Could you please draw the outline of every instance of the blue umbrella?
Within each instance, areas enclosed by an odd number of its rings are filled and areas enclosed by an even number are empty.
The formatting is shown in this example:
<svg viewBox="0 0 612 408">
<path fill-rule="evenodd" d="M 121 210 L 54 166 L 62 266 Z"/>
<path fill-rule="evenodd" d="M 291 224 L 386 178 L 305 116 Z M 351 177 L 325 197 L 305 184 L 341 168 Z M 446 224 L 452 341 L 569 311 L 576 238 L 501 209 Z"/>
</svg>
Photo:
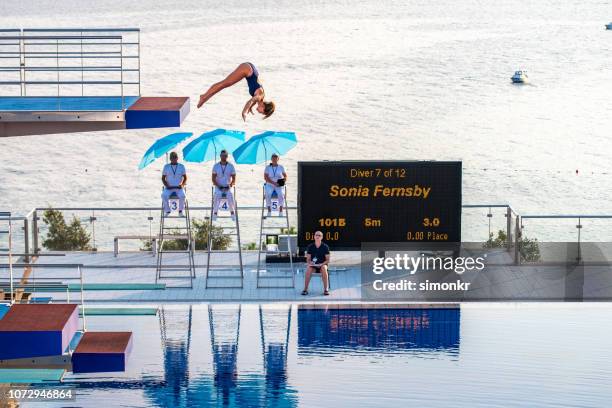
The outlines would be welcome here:
<svg viewBox="0 0 612 408">
<path fill-rule="evenodd" d="M 232 152 L 245 141 L 245 133 L 241 131 L 228 130 L 224 129 L 217 129 L 212 131 L 204 133 L 200 136 L 189 143 L 183 150 L 183 156 L 186 161 L 193 162 L 203 162 L 215 159 L 221 150 L 226 150 Z"/>
<path fill-rule="evenodd" d="M 181 132 L 183 133 L 175 133 L 171 134 L 159 139 L 154 143 L 150 147 L 144 155 L 139 165 L 139 170 L 141 170 L 157 159 L 165 154 L 180 143 L 194 134 L 192 133 Z"/>
<path fill-rule="evenodd" d="M 245 164 L 254 164 L 263 162 L 269 159 L 271 154 L 275 153 L 281 156 L 297 145 L 297 139 L 295 133 L 291 132 L 283 132 L 267 131 L 253 136 L 234 151 L 233 154 L 236 163 Z"/>
</svg>

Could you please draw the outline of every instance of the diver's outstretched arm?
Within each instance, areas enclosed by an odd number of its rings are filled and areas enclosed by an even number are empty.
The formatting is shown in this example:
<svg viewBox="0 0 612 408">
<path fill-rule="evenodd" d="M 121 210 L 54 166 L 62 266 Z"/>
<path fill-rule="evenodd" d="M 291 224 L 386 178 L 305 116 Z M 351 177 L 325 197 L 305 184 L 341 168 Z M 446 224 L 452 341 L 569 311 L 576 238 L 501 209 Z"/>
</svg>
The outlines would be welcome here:
<svg viewBox="0 0 612 408">
<path fill-rule="evenodd" d="M 253 114 L 252 109 L 259 99 L 260 98 L 256 95 L 248 100 L 245 105 L 243 109 L 242 114 L 243 121 L 246 121 L 246 116 L 247 112 Z"/>
</svg>

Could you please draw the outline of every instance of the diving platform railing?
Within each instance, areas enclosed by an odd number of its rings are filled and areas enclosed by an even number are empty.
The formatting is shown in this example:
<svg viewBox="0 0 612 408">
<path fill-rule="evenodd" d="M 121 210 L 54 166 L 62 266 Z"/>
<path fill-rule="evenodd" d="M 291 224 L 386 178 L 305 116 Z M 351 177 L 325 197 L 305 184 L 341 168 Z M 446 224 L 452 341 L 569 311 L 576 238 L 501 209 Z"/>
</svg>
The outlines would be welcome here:
<svg viewBox="0 0 612 408">
<path fill-rule="evenodd" d="M 62 111 L 62 97 L 84 97 L 115 96 L 120 98 L 121 103 L 108 107 L 108 111 L 121 111 L 127 108 L 125 96 L 140 96 L 140 30 L 136 28 L 100 28 L 96 29 L 76 28 L 68 29 L 48 28 L 44 29 L 0 29 L 0 96 L 56 98 L 53 103 L 35 107 L 35 111 Z M 20 107 L 20 111 L 28 110 Z"/>
<path fill-rule="evenodd" d="M 13 269 L 16 268 L 24 270 L 22 275 L 18 279 L 11 273 L 8 278 L 0 278 L 0 294 L 10 289 L 11 297 L 11 304 L 21 302 L 21 297 L 27 290 L 31 293 L 40 292 L 44 293 L 53 292 L 65 292 L 66 296 L 65 303 L 71 303 L 70 291 L 74 291 L 79 292 L 79 303 L 81 308 L 82 322 L 82 331 L 85 332 L 87 327 L 86 323 L 85 290 L 84 277 L 83 270 L 85 265 L 69 263 L 68 264 L 56 263 L 49 264 L 41 263 L 4 263 L 4 260 L 0 260 L 0 271 L 9 268 Z M 47 273 L 43 276 L 36 276 L 35 270 L 38 268 L 45 269 L 59 269 L 62 275 L 51 275 Z M 76 276 L 65 276 L 65 270 L 76 270 Z M 64 283 L 71 280 L 77 282 L 76 286 Z"/>
<path fill-rule="evenodd" d="M 6 237 L 7 247 L 0 247 L 0 251 L 6 252 L 8 264 L 9 275 L 10 285 L 9 284 L 10 296 L 9 303 L 12 304 L 14 303 L 14 288 L 13 261 L 12 238 L 12 218 L 10 212 L 0 212 L 0 224 L 6 224 L 6 229 L 0 229 L 0 237 Z M 0 298 L 0 302 L 4 302 L 5 298 L 3 292 Z"/>
</svg>

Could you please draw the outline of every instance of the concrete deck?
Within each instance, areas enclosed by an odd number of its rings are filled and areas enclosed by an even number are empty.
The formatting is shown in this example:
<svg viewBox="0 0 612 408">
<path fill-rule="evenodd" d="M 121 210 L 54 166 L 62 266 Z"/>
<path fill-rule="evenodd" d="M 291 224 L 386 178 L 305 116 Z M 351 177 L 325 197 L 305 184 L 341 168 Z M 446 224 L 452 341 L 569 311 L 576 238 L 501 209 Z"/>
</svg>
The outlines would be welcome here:
<svg viewBox="0 0 612 408">
<path fill-rule="evenodd" d="M 143 302 L 152 304 L 170 302 L 242 302 L 342 303 L 379 301 L 400 302 L 456 302 L 458 296 L 465 296 L 459 300 L 473 301 L 478 300 L 499 301 L 576 300 L 612 300 L 612 264 L 604 264 L 578 268 L 565 265 L 544 265 L 516 266 L 512 264 L 510 255 L 503 250 L 492 250 L 488 255 L 487 270 L 483 272 L 466 272 L 460 276 L 454 273 L 420 272 L 407 278 L 419 281 L 454 282 L 459 278 L 471 284 L 468 293 L 463 295 L 453 292 L 436 295 L 417 293 L 395 297 L 385 293 L 382 298 L 366 298 L 366 290 L 362 287 L 359 252 L 337 252 L 333 254 L 330 276 L 331 282 L 330 296 L 323 296 L 321 278 L 313 277 L 308 296 L 301 296 L 304 277 L 304 263 L 295 263 L 295 288 L 280 288 L 291 284 L 291 275 L 287 264 L 268 264 L 269 270 L 261 275 L 274 274 L 274 278 L 259 281 L 263 284 L 276 287 L 257 288 L 256 274 L 257 252 L 243 252 L 244 270 L 244 288 L 236 288 L 240 280 L 235 278 L 239 273 L 237 267 L 226 266 L 237 264 L 237 254 L 225 253 L 212 254 L 211 263 L 215 268 L 212 274 L 222 277 L 210 281 L 206 289 L 206 252 L 197 252 L 195 256 L 196 274 L 192 288 L 176 288 L 189 283 L 188 278 L 178 279 L 163 279 L 158 282 L 166 284 L 166 290 L 104 290 L 86 291 L 85 302 Z M 112 252 L 96 253 L 69 253 L 61 257 L 40 257 L 36 262 L 47 264 L 84 264 L 83 275 L 85 284 L 113 283 L 132 284 L 154 283 L 156 274 L 156 257 L 146 252 L 127 252 L 115 257 Z M 79 282 L 77 268 L 58 268 L 36 267 L 29 272 L 29 282 L 45 283 L 38 278 L 75 284 Z M 184 254 L 166 254 L 167 264 L 186 265 Z M 52 296 L 54 300 L 61 301 L 67 297 L 65 292 L 46 293 L 35 293 L 36 296 Z M 79 294 L 72 292 L 70 300 L 79 301 Z M 0 278 L 6 279 L 6 270 L 0 270 Z M 20 269 L 16 269 L 15 276 L 21 276 Z M 210 286 L 235 286 L 224 288 L 215 288 Z"/>
<path fill-rule="evenodd" d="M 211 288 L 210 286 L 236 286 L 239 280 L 234 278 L 216 278 L 213 282 L 209 280 L 209 288 L 205 289 L 206 261 L 206 252 L 195 253 L 196 276 L 193 289 L 172 287 L 188 285 L 188 279 L 163 279 L 158 282 L 167 284 L 167 290 L 115 291 L 88 291 L 85 296 L 86 302 L 164 302 L 255 302 L 264 301 L 268 302 L 337 301 L 359 301 L 361 296 L 360 275 L 354 252 L 335 257 L 338 266 L 331 269 L 331 296 L 323 296 L 321 278 L 313 277 L 308 296 L 301 296 L 304 276 L 304 263 L 295 264 L 296 275 L 295 288 L 257 288 L 256 272 L 257 252 L 245 252 L 243 253 L 244 269 L 244 288 Z M 115 258 L 112 252 L 104 253 L 70 253 L 62 257 L 40 257 L 37 263 L 52 264 L 84 264 L 84 283 L 154 283 L 156 274 L 156 257 L 146 252 L 121 253 Z M 76 268 L 42 268 L 32 268 L 30 283 L 41 277 L 67 283 L 77 283 L 78 274 Z M 288 264 L 269 264 L 270 273 L 287 277 L 262 280 L 265 285 L 274 286 L 286 286 L 291 283 Z M 237 254 L 214 253 L 211 259 L 211 265 L 230 265 L 237 263 Z M 185 254 L 164 254 L 165 265 L 186 265 Z M 215 276 L 239 276 L 238 267 L 225 267 L 221 270 L 217 269 L 213 272 Z M 57 300 L 65 299 L 66 293 L 47 294 Z M 71 293 L 71 299 L 78 301 L 79 294 Z M 184 272 L 174 274 L 184 276 Z"/>
</svg>

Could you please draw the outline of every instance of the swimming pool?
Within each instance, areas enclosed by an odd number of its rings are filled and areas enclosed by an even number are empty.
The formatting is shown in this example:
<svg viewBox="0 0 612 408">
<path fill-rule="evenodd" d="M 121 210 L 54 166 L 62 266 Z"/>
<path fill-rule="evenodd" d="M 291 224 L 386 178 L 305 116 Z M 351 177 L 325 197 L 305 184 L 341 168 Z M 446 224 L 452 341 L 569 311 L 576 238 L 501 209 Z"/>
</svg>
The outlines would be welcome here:
<svg viewBox="0 0 612 408">
<path fill-rule="evenodd" d="M 609 323 L 611 304 L 467 304 L 458 309 L 344 309 L 310 310 L 298 305 L 261 305 L 162 305 L 157 316 L 93 316 L 88 319 L 89 330 L 134 330 L 134 348 L 125 373 L 66 375 L 64 383 L 77 387 L 77 399 L 70 406 L 135 406 L 186 407 L 199 406 L 256 407 L 426 407 L 507 407 L 609 406 L 612 392 L 609 382 L 612 369 L 609 341 L 612 330 Z"/>
</svg>

